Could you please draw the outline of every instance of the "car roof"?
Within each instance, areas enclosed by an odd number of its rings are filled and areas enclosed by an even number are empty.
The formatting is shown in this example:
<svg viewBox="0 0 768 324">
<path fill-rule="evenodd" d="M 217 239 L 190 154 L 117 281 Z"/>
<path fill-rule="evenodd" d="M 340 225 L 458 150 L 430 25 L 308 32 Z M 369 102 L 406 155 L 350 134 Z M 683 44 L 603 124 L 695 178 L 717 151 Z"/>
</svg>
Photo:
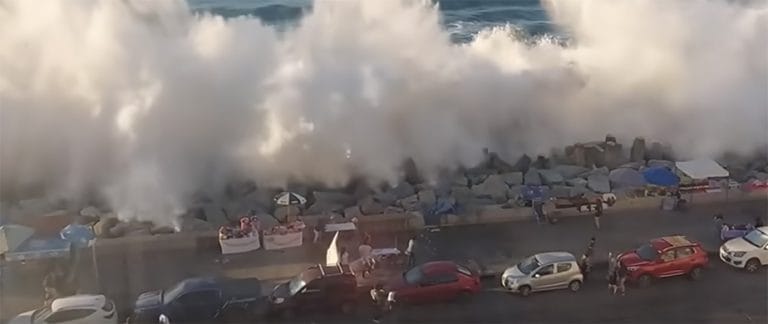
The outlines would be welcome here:
<svg viewBox="0 0 768 324">
<path fill-rule="evenodd" d="M 651 240 L 651 245 L 658 250 L 662 250 L 666 249 L 670 247 L 675 247 L 688 246 L 695 245 L 695 243 L 689 240 L 685 236 L 679 235 L 673 236 L 666 236 Z"/>
<path fill-rule="evenodd" d="M 434 261 L 432 262 L 428 262 L 421 265 L 421 269 L 424 274 L 429 275 L 439 273 L 456 272 L 458 267 L 457 264 L 451 261 Z"/>
<path fill-rule="evenodd" d="M 535 254 L 535 258 L 542 264 L 547 264 L 559 262 L 565 262 L 576 261 L 576 258 L 571 253 L 565 252 L 547 252 L 543 253 Z"/>
<path fill-rule="evenodd" d="M 768 226 L 761 226 L 763 227 L 758 227 L 757 229 L 765 234 L 768 234 Z"/>
<path fill-rule="evenodd" d="M 219 283 L 222 279 L 215 277 L 194 277 L 192 278 L 184 279 L 178 284 L 182 286 L 183 291 L 203 289 L 206 288 L 219 288 Z"/>
<path fill-rule="evenodd" d="M 51 311 L 54 312 L 67 309 L 96 309 L 100 308 L 105 304 L 106 298 L 104 295 L 76 295 L 67 297 L 59 298 L 53 301 L 51 305 Z"/>
</svg>

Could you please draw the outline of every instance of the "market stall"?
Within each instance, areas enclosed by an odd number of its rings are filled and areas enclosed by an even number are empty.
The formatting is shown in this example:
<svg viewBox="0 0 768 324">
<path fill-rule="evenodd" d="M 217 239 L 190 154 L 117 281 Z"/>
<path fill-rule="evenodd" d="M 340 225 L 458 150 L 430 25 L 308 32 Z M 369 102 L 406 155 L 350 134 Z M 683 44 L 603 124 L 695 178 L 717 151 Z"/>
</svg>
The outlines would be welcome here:
<svg viewBox="0 0 768 324">
<path fill-rule="evenodd" d="M 221 248 L 222 254 L 231 254 L 242 253 L 256 250 L 260 248 L 261 244 L 259 238 L 259 233 L 261 229 L 261 223 L 258 217 L 253 216 L 251 217 L 244 217 L 240 219 L 240 227 L 234 227 L 222 226 L 219 231 L 219 243 Z"/>
<path fill-rule="evenodd" d="M 729 187 L 729 172 L 712 159 L 699 159 L 687 161 L 676 162 L 676 166 L 677 172 L 681 179 L 680 184 L 680 190 L 684 192 L 719 192 Z"/>
<path fill-rule="evenodd" d="M 263 238 L 264 248 L 267 250 L 274 250 L 301 246 L 303 243 L 303 231 L 306 226 L 301 220 L 299 220 L 283 225 L 276 225 L 269 230 L 264 232 Z"/>
</svg>

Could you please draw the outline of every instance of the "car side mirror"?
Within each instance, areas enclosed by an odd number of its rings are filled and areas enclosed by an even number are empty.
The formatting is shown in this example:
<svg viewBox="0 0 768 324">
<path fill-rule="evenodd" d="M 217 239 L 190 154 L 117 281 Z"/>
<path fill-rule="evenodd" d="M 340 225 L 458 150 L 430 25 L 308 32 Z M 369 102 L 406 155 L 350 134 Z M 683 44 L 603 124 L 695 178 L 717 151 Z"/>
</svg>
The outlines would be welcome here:
<svg viewBox="0 0 768 324">
<path fill-rule="evenodd" d="M 534 278 L 538 278 L 542 276 L 541 275 L 537 273 L 535 275 L 534 273 Z"/>
</svg>

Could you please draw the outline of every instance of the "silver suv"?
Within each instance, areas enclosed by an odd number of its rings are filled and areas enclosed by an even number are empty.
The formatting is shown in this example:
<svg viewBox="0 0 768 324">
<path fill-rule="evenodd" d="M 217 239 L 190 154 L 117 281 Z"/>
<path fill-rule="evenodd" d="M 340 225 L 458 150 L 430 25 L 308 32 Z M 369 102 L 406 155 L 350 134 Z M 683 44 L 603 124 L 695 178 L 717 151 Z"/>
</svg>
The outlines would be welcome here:
<svg viewBox="0 0 768 324">
<path fill-rule="evenodd" d="M 525 259 L 521 262 L 514 266 L 506 269 L 501 276 L 501 285 L 505 288 L 513 292 L 518 292 L 523 296 L 527 296 L 533 291 L 541 291 L 567 288 L 574 292 L 579 290 L 583 281 L 583 276 L 577 263 L 576 259 L 572 254 L 565 252 L 548 252 L 534 255 Z"/>
</svg>

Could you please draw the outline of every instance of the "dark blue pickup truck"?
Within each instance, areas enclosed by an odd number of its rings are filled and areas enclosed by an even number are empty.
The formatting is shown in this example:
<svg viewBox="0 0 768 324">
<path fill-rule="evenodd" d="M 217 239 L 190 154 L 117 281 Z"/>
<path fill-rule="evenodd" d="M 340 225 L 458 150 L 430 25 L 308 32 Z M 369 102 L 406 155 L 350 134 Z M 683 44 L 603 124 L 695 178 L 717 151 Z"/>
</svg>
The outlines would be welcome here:
<svg viewBox="0 0 768 324">
<path fill-rule="evenodd" d="M 247 322 L 260 321 L 267 312 L 269 305 L 267 297 L 262 294 L 262 287 L 258 279 L 237 279 L 214 277 L 198 277 L 183 280 L 169 289 L 146 292 L 138 295 L 133 312 L 129 319 L 129 323 L 158 323 L 161 314 L 174 323 Z"/>
</svg>

